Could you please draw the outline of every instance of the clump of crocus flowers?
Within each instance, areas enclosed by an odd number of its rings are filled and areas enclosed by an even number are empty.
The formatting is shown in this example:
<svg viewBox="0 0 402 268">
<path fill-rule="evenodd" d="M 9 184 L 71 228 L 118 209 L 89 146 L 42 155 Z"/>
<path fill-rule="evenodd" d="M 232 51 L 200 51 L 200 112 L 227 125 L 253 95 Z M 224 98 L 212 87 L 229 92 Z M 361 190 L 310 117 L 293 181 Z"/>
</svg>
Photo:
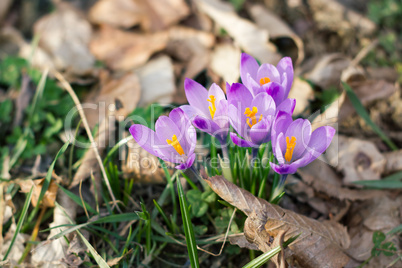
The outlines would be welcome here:
<svg viewBox="0 0 402 268">
<path fill-rule="evenodd" d="M 259 147 L 270 142 L 276 160 L 270 163 L 272 170 L 281 175 L 280 183 L 277 188 L 276 195 L 283 190 L 283 186 L 287 175 L 295 173 L 298 168 L 306 166 L 322 154 L 329 146 L 335 133 L 335 129 L 329 126 L 322 126 L 312 132 L 311 123 L 306 119 L 299 119 L 293 120 L 292 116 L 296 104 L 296 100 L 288 98 L 294 75 L 292 62 L 289 57 L 282 58 L 276 66 L 265 63 L 261 65 L 250 55 L 243 53 L 241 57 L 240 71 L 242 83 L 226 84 L 226 93 L 215 83 L 208 90 L 193 80 L 187 78 L 184 83 L 185 93 L 189 104 L 173 109 L 168 116 L 161 116 L 156 122 L 154 131 L 142 125 L 136 124 L 130 127 L 130 131 L 135 141 L 148 152 L 155 155 L 163 160 L 178 164 L 176 169 L 185 169 L 192 168 L 195 159 L 195 148 L 197 140 L 195 127 L 204 132 L 216 138 L 223 145 L 227 143 L 228 135 L 235 146 L 252 148 L 252 157 L 256 157 Z M 223 158 L 228 158 L 227 147 L 222 147 Z M 231 131 L 230 125 L 235 132 Z"/>
</svg>

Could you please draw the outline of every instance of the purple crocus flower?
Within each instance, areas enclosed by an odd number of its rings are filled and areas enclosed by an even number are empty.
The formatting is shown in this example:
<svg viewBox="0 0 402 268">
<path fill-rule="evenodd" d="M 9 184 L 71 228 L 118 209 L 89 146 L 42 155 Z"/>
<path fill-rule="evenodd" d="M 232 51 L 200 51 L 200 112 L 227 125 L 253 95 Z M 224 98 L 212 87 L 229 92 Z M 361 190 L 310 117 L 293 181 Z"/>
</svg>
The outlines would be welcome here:
<svg viewBox="0 0 402 268">
<path fill-rule="evenodd" d="M 298 168 L 306 166 L 322 154 L 329 146 L 335 133 L 335 129 L 329 126 L 321 126 L 311 133 L 311 123 L 306 119 L 297 119 L 293 122 L 291 115 L 283 111 L 279 111 L 272 126 L 271 139 L 273 152 L 279 164 L 270 163 L 273 170 L 278 173 L 286 176 L 285 174 L 294 174 Z"/>
<path fill-rule="evenodd" d="M 182 109 L 176 108 L 170 112 L 169 116 L 160 116 L 156 122 L 154 131 L 147 127 L 139 124 L 135 124 L 129 129 L 134 139 L 143 149 L 165 161 L 176 163 L 181 163 L 175 168 L 182 170 L 191 167 L 195 159 L 194 151 L 196 143 L 196 133 L 194 128 Z"/>
<path fill-rule="evenodd" d="M 185 93 L 188 101 L 190 105 L 184 105 L 180 107 L 192 121 L 195 126 L 202 131 L 214 136 L 223 144 L 226 140 L 229 128 L 228 111 L 228 104 L 223 90 L 217 85 L 215 83 L 211 85 L 210 89 L 208 90 L 198 83 L 191 79 L 186 78 L 184 83 Z"/>
<path fill-rule="evenodd" d="M 276 66 L 269 64 L 263 64 L 260 66 L 254 58 L 246 53 L 242 53 L 241 57 L 240 70 L 241 78 L 242 82 L 251 92 L 255 96 L 261 92 L 267 92 L 274 100 L 277 107 L 287 98 L 292 85 L 294 75 L 292 62 L 291 58 L 287 57 L 282 58 Z"/>
<path fill-rule="evenodd" d="M 230 136 L 233 142 L 240 147 L 257 147 L 261 144 L 269 141 L 271 137 L 270 133 L 271 129 L 271 125 L 276 112 L 276 107 L 273 98 L 265 92 L 258 93 L 255 97 L 243 84 L 235 83 L 231 85 L 227 84 L 227 91 L 229 106 L 229 116 L 230 122 L 233 127 L 242 138 L 238 137 L 235 133 L 231 133 Z"/>
</svg>

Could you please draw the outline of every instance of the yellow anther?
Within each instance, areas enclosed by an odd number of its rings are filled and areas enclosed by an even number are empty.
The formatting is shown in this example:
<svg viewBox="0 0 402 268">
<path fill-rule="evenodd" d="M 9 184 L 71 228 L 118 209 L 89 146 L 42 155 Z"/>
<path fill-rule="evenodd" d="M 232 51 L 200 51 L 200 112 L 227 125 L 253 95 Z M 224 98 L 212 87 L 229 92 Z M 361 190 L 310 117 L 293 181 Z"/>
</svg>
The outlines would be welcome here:
<svg viewBox="0 0 402 268">
<path fill-rule="evenodd" d="M 270 78 L 266 77 L 264 77 L 259 80 L 261 81 L 259 81 L 261 86 L 270 82 L 271 82 Z"/>
<path fill-rule="evenodd" d="M 258 122 L 256 116 L 256 115 L 258 111 L 257 107 L 253 106 L 253 108 L 251 109 L 247 107 L 245 110 L 244 114 L 248 117 L 246 121 L 250 128 L 262 120 L 262 113 L 260 116 Z M 250 120 L 251 118 L 251 122 L 250 124 Z"/>
<path fill-rule="evenodd" d="M 288 162 L 290 162 L 292 158 L 294 149 L 296 145 L 296 139 L 293 135 L 290 140 L 289 142 L 289 137 L 286 137 L 286 145 L 285 160 Z"/>
<path fill-rule="evenodd" d="M 210 98 L 206 100 L 209 102 L 211 102 L 212 107 L 210 106 L 208 107 L 212 118 L 213 120 L 216 110 L 216 108 L 215 103 L 216 99 L 214 95 L 210 95 L 209 97 Z"/>
<path fill-rule="evenodd" d="M 174 148 L 180 155 L 184 155 L 184 153 L 183 149 L 180 144 L 178 140 L 177 141 L 177 137 L 178 136 L 174 135 L 172 136 L 172 140 L 167 139 L 166 142 Z"/>
</svg>

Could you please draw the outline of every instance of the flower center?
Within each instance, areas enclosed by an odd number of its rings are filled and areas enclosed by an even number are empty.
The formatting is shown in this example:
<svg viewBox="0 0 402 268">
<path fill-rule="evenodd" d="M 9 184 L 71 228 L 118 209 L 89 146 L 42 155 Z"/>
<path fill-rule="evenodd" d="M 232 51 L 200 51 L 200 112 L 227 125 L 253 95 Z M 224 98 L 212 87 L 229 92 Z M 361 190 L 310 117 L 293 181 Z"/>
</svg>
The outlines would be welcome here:
<svg viewBox="0 0 402 268">
<path fill-rule="evenodd" d="M 290 162 L 292 158 L 293 152 L 296 145 L 296 139 L 293 135 L 290 140 L 289 142 L 289 137 L 286 137 L 286 145 L 285 160 L 288 162 Z"/>
<path fill-rule="evenodd" d="M 271 82 L 270 78 L 266 77 L 262 77 L 264 78 L 261 78 L 259 82 L 260 82 L 260 86 L 261 86 L 270 82 Z"/>
<path fill-rule="evenodd" d="M 178 140 L 177 141 L 177 137 L 178 136 L 174 135 L 172 136 L 172 140 L 167 139 L 166 142 L 174 148 L 180 155 L 184 155 L 184 153 L 183 149 L 180 144 Z"/>
<path fill-rule="evenodd" d="M 256 124 L 257 124 L 257 120 L 256 115 L 258 111 L 257 107 L 253 106 L 252 109 L 251 109 L 247 107 L 245 110 L 244 114 L 248 117 L 247 120 L 247 124 L 248 124 L 250 128 Z M 262 113 L 259 118 L 258 122 L 260 122 L 263 116 Z M 250 124 L 250 120 L 251 118 L 251 122 Z"/>
<path fill-rule="evenodd" d="M 210 95 L 209 97 L 210 98 L 206 100 L 209 102 L 211 102 L 211 106 L 208 107 L 212 118 L 213 120 L 216 110 L 216 108 L 215 103 L 216 99 L 214 95 Z"/>
</svg>

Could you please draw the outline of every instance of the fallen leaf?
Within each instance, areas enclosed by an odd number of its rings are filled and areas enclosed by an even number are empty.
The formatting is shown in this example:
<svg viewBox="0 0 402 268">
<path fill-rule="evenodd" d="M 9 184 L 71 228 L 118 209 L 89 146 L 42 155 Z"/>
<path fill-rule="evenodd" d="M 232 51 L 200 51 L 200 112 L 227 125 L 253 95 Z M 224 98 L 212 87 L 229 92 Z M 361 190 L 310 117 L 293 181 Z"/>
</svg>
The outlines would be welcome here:
<svg viewBox="0 0 402 268">
<path fill-rule="evenodd" d="M 242 248 L 245 248 L 253 250 L 259 250 L 258 246 L 255 244 L 248 241 L 245 236 L 244 233 L 241 233 L 237 234 L 229 235 L 228 238 L 231 244 L 233 245 L 237 245 Z"/>
<path fill-rule="evenodd" d="M 2 24 L 2 22 L 6 16 L 7 13 L 9 9 L 10 8 L 13 1 L 14 0 L 4 0 L 0 2 L 0 24 Z"/>
<path fill-rule="evenodd" d="M 326 156 L 330 164 L 336 166 L 337 170 L 344 174 L 343 183 L 346 184 L 350 184 L 355 181 L 366 180 L 379 180 L 385 168 L 386 161 L 383 155 L 380 153 L 375 145 L 369 141 L 346 137 L 342 135 L 337 135 L 338 144 L 338 148 L 330 147 L 327 150 Z"/>
<path fill-rule="evenodd" d="M 97 59 L 104 61 L 110 68 L 118 70 L 129 70 L 142 65 L 146 62 L 152 54 L 165 48 L 168 40 L 168 32 L 164 31 L 151 34 L 147 34 L 128 32 L 117 29 L 107 25 L 101 25 L 99 30 L 90 42 L 90 49 Z"/>
<path fill-rule="evenodd" d="M 56 11 L 43 17 L 34 24 L 34 34 L 40 36 L 39 47 L 49 55 L 57 70 L 63 71 L 77 75 L 85 75 L 90 73 L 93 67 L 95 60 L 88 48 L 92 33 L 92 28 L 88 21 L 74 8 L 65 2 L 61 2 L 56 5 Z M 34 66 L 38 62 L 33 62 Z M 50 68 L 54 66 L 46 66 Z"/>
<path fill-rule="evenodd" d="M 345 200 L 345 199 L 353 201 L 358 200 L 365 200 L 378 197 L 383 195 L 386 193 L 384 191 L 374 190 L 363 190 L 351 189 L 342 186 L 342 180 L 328 165 L 328 164 L 321 161 L 316 160 L 309 164 L 308 166 L 298 169 L 298 173 L 307 184 L 312 186 L 316 191 L 324 193 L 330 197 L 336 198 L 340 200 Z"/>
<path fill-rule="evenodd" d="M 166 29 L 170 26 L 175 24 L 188 15 L 189 15 L 190 11 L 185 1 L 181 0 L 150 0 L 146 1 L 136 0 L 103 0 L 96 3 L 91 9 L 89 15 L 92 22 L 100 24 L 105 23 L 117 27 L 130 28 L 140 23 L 141 28 L 146 31 L 153 31 L 153 32 Z"/>
<path fill-rule="evenodd" d="M 383 154 L 384 158 L 386 159 L 385 172 L 383 173 L 388 174 L 398 171 L 401 171 L 402 169 L 402 149 L 400 150 L 391 152 L 387 152 Z"/>
<path fill-rule="evenodd" d="M 241 50 L 232 44 L 226 43 L 221 44 L 217 44 L 214 49 L 211 55 L 210 68 L 213 72 L 220 76 L 226 82 L 230 84 L 238 82 L 240 75 L 240 70 L 239 68 L 240 64 Z"/>
<path fill-rule="evenodd" d="M 279 17 L 274 13 L 263 6 L 264 5 L 256 4 L 254 5 L 250 5 L 248 9 L 252 17 L 256 22 L 259 27 L 268 31 L 270 40 L 289 39 L 282 43 L 287 45 L 281 45 L 281 50 L 285 50 L 287 56 L 291 56 L 294 60 L 295 58 L 296 65 L 302 62 L 304 58 L 304 47 L 303 42 L 300 37 L 296 35 L 292 29 Z"/>
<path fill-rule="evenodd" d="M 250 193 L 229 182 L 221 176 L 207 178 L 206 180 L 210 187 L 223 199 L 244 212 L 248 217 L 245 223 L 244 232 L 248 241 L 256 244 L 261 251 L 265 252 L 271 249 L 275 239 L 279 239 L 280 231 L 287 230 L 285 239 L 301 234 L 293 243 L 289 245 L 289 252 L 296 261 L 303 267 L 319 267 L 324 263 L 329 267 L 342 267 L 349 261 L 349 257 L 344 253 L 344 249 L 349 247 L 350 241 L 345 227 L 337 223 L 329 221 L 319 222 L 294 212 L 283 209 L 276 205 L 271 204 L 265 200 L 255 197 Z"/>
<path fill-rule="evenodd" d="M 169 56 L 163 55 L 150 61 L 144 65 L 137 69 L 135 71 L 139 79 L 140 86 L 141 90 L 141 96 L 139 100 L 138 105 L 144 107 L 154 103 L 159 103 L 164 105 L 172 102 L 173 96 L 176 91 L 174 74 L 172 61 Z"/>
<path fill-rule="evenodd" d="M 127 142 L 128 149 L 127 154 L 124 158 L 125 159 L 122 166 L 123 173 L 125 178 L 130 179 L 134 179 L 135 182 L 150 184 L 151 183 L 165 183 L 165 175 L 164 170 L 160 167 L 158 158 L 143 149 L 133 140 Z"/>
<path fill-rule="evenodd" d="M 20 187 L 22 192 L 27 193 L 31 190 L 32 186 L 34 189 L 32 196 L 31 202 L 33 207 L 36 207 L 38 204 L 38 199 L 42 190 L 42 186 L 45 179 L 43 178 L 44 179 L 30 180 L 23 180 L 19 182 Z M 58 187 L 55 181 L 51 179 L 48 189 L 45 193 L 43 197 L 40 205 L 47 207 L 54 207 L 55 205 L 55 200 L 57 195 Z"/>
<path fill-rule="evenodd" d="M 98 24 L 107 24 L 111 26 L 118 27 L 129 28 L 139 24 L 142 20 L 146 19 L 146 15 L 144 13 L 144 7 L 141 1 L 129 0 L 102 0 L 95 3 L 89 12 L 89 18 L 91 22 Z"/>
<path fill-rule="evenodd" d="M 400 224 L 401 220 L 399 210 L 402 205 L 402 197 L 400 196 L 393 200 L 386 196 L 384 196 L 379 198 L 367 200 L 361 203 L 354 203 L 351 210 L 348 214 L 348 219 L 349 233 L 351 237 L 351 245 L 347 252 L 350 256 L 359 261 L 364 261 L 369 258 L 371 254 L 371 250 L 374 246 L 372 239 L 374 231 L 380 231 L 385 233 L 389 231 Z M 370 262 L 368 267 L 385 267 L 395 259 L 394 256 L 390 258 L 382 254 L 380 256 L 376 257 Z M 392 240 L 399 251 L 400 249 L 397 235 Z"/>
<path fill-rule="evenodd" d="M 351 60 L 345 56 L 339 53 L 333 53 L 335 54 L 330 54 L 319 57 L 312 69 L 308 66 L 304 67 L 309 71 L 303 76 L 308 80 L 309 80 L 314 84 L 320 86 L 322 90 L 328 89 L 332 86 L 339 87 L 340 84 L 342 71 L 347 68 L 350 64 Z"/>
<path fill-rule="evenodd" d="M 234 40 L 236 44 L 240 46 L 240 48 L 262 62 L 268 62 L 275 65 L 280 59 L 280 55 L 276 51 L 276 47 L 268 41 L 269 33 L 265 30 L 258 28 L 255 24 L 248 20 L 239 17 L 231 4 L 220 1 L 204 0 L 198 0 L 194 2 L 200 10 L 206 14 L 229 34 Z"/>
<path fill-rule="evenodd" d="M 66 266 L 62 260 L 66 255 L 66 253 L 68 246 L 67 240 L 62 238 L 55 240 L 49 241 L 47 240 L 36 246 L 32 253 L 31 260 L 31 264 L 37 267 L 48 267 L 63 268 Z M 49 224 L 49 228 L 50 228 L 71 223 L 70 219 L 74 221 L 76 216 L 76 212 L 77 206 L 64 192 L 60 190 L 57 196 L 57 200 L 60 206 L 56 206 L 53 213 L 53 222 Z M 69 227 L 52 228 L 48 236 L 50 238 Z M 71 239 L 70 235 L 67 236 L 69 242 Z"/>
<path fill-rule="evenodd" d="M 293 98 L 297 100 L 296 105 L 294 110 L 294 114 L 300 114 L 305 111 L 307 110 L 310 105 L 310 100 L 311 102 L 314 98 L 314 92 L 310 84 L 306 81 L 299 79 L 301 78 L 295 77 L 288 98 Z"/>
<path fill-rule="evenodd" d="M 128 255 L 133 253 L 133 249 L 130 249 L 130 250 L 126 252 L 126 253 L 121 256 L 108 261 L 107 264 L 112 267 L 113 266 L 118 265 L 120 261 Z"/>
<path fill-rule="evenodd" d="M 343 36 L 351 34 L 356 34 L 365 36 L 373 34 L 377 27 L 375 23 L 364 16 L 353 10 L 348 8 L 335 0 L 308 0 L 307 3 L 318 28 L 321 29 L 330 30 L 336 32 L 340 35 Z"/>
<path fill-rule="evenodd" d="M 25 243 L 30 239 L 30 235 L 19 233 L 18 233 L 14 242 L 13 247 L 10 252 L 7 259 L 12 265 L 10 265 L 10 267 L 14 267 L 18 262 L 22 255 L 25 248 Z M 17 227 L 15 222 L 13 222 L 6 233 L 4 237 L 4 239 L 0 245 L 0 259 L 3 260 L 3 258 L 11 244 L 12 240 L 12 236 L 13 237 Z"/>
</svg>

